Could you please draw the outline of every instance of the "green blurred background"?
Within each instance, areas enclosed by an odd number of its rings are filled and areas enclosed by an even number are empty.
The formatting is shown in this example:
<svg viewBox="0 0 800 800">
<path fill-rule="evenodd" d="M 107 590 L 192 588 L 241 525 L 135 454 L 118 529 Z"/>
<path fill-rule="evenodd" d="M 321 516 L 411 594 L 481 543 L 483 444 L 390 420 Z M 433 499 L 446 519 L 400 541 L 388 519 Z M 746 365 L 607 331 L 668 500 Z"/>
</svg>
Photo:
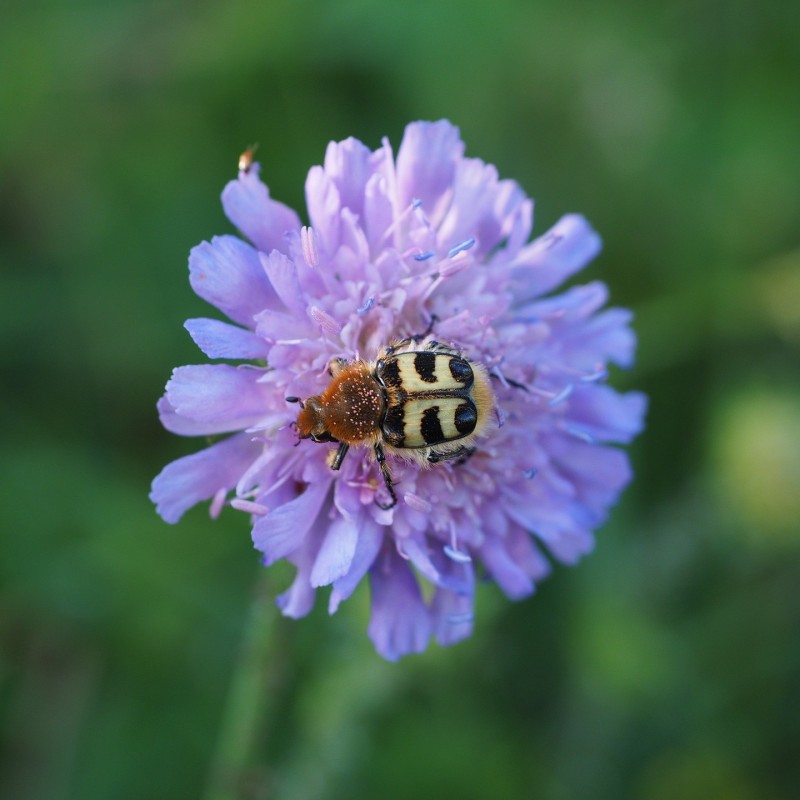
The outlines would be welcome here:
<svg viewBox="0 0 800 800">
<path fill-rule="evenodd" d="M 798 797 L 800 725 L 800 6 L 792 0 L 541 2 L 323 0 L 202 2 L 7 2 L 0 12 L 0 312 L 3 430 L 0 469 L 0 793 L 4 800 L 142 798 L 460 798 L 779 800 Z M 575 569 L 559 568 L 531 600 L 512 605 L 491 585 L 480 588 L 476 634 L 460 646 L 388 664 L 376 657 L 366 636 L 366 586 L 330 620 L 323 603 L 303 622 L 275 620 L 269 599 L 257 604 L 248 647 L 242 651 L 254 590 L 271 597 L 287 585 L 292 570 L 260 571 L 244 515 L 226 511 L 216 523 L 196 508 L 175 528 L 160 521 L 147 499 L 150 480 L 165 463 L 199 447 L 161 430 L 153 407 L 173 366 L 204 361 L 180 326 L 186 318 L 211 312 L 188 288 L 186 258 L 193 244 L 230 229 L 218 199 L 245 146 L 255 141 L 272 195 L 302 210 L 305 171 L 322 159 L 327 141 L 354 135 L 375 148 L 384 134 L 397 146 L 407 121 L 444 117 L 459 124 L 470 154 L 494 163 L 537 199 L 537 233 L 568 211 L 582 211 L 605 237 L 604 253 L 580 279 L 605 279 L 616 303 L 634 307 L 641 350 L 633 373 L 613 375 L 616 385 L 644 389 L 652 398 L 647 431 L 632 449 L 637 478 L 599 535 L 596 552 Z"/>
</svg>

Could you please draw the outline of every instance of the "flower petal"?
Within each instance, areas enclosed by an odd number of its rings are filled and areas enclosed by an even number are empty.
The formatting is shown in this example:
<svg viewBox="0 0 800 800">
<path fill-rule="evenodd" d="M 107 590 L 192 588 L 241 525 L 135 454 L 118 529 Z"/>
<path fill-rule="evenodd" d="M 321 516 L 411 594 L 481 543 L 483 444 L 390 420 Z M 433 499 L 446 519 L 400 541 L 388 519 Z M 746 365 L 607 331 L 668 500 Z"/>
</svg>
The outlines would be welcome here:
<svg viewBox="0 0 800 800">
<path fill-rule="evenodd" d="M 212 498 L 221 490 L 228 490 L 233 487 L 252 461 L 256 459 L 263 445 L 251 441 L 250 435 L 242 434 L 224 440 L 196 453 L 179 459 L 167 465 L 153 481 L 150 498 L 156 505 L 157 511 L 167 523 L 176 523 L 187 510 L 199 502 Z"/>
<path fill-rule="evenodd" d="M 379 553 L 385 538 L 385 529 L 367 518 L 364 523 L 359 533 L 353 557 L 348 571 L 334 582 L 329 601 L 329 614 L 335 613 L 340 603 L 350 597 L 360 581 L 372 566 Z"/>
<path fill-rule="evenodd" d="M 590 439 L 600 442 L 629 442 L 642 430 L 647 404 L 647 396 L 638 392 L 629 392 L 621 395 L 608 386 L 591 385 L 575 390 L 569 399 L 568 416 L 568 429 L 587 435 Z"/>
<path fill-rule="evenodd" d="M 166 388 L 166 397 L 170 405 L 178 415 L 199 422 L 221 423 L 234 429 L 250 427 L 269 412 L 270 393 L 268 388 L 258 383 L 262 371 L 242 366 L 236 367 L 222 364 L 212 365 L 195 365 L 176 368 Z"/>
<path fill-rule="evenodd" d="M 252 327 L 254 315 L 268 308 L 277 307 L 277 299 L 261 266 L 256 249 L 236 237 L 227 235 L 215 237 L 209 242 L 204 242 L 192 249 L 189 260 L 190 282 L 195 293 L 222 311 L 233 321 Z"/>
<path fill-rule="evenodd" d="M 351 137 L 341 142 L 331 142 L 327 147 L 324 163 L 325 173 L 334 183 L 338 191 L 342 207 L 348 208 L 359 217 L 363 210 L 365 188 L 376 168 L 376 164 L 384 159 L 381 150 L 374 154 L 365 145 L 355 138 Z"/>
<path fill-rule="evenodd" d="M 341 201 L 338 190 L 334 182 L 325 172 L 322 167 L 314 167 L 309 171 L 306 181 L 306 200 L 308 209 L 309 219 L 316 235 L 318 244 L 324 252 L 329 256 L 335 253 L 339 246 L 339 214 L 341 207 Z"/>
<path fill-rule="evenodd" d="M 468 588 L 460 577 L 454 574 L 444 574 L 435 566 L 430 556 L 428 544 L 424 535 L 412 533 L 402 538 L 400 546 L 403 552 L 420 572 L 423 575 L 436 585 L 458 591 L 464 591 Z M 426 516 L 409 508 L 404 515 L 404 520 L 413 524 L 415 517 L 424 517 Z"/>
<path fill-rule="evenodd" d="M 277 251 L 272 251 L 269 255 L 261 254 L 260 258 L 263 269 L 281 302 L 294 314 L 304 316 L 308 305 L 298 279 L 297 270 L 293 261 L 283 254 Z"/>
<path fill-rule="evenodd" d="M 240 328 L 218 320 L 203 318 L 194 318 L 186 321 L 184 325 L 195 343 L 209 358 L 244 359 L 266 359 L 269 347 L 265 341 L 250 330 Z"/>
<path fill-rule="evenodd" d="M 276 604 L 281 611 L 282 615 L 290 618 L 297 619 L 307 615 L 312 609 L 315 601 L 316 591 L 311 585 L 309 578 L 312 564 L 314 560 L 315 543 L 308 543 L 288 560 L 296 565 L 297 573 L 289 589 L 276 598 Z"/>
<path fill-rule="evenodd" d="M 371 602 L 371 616 L 368 628 L 368 634 L 380 655 L 390 661 L 397 661 L 401 656 L 414 652 L 421 652 L 426 648 L 431 632 L 431 624 L 428 610 L 425 605 L 417 581 L 408 566 L 394 550 L 388 548 L 370 570 Z"/>
<path fill-rule="evenodd" d="M 259 166 L 254 164 L 248 172 L 239 172 L 239 178 L 228 183 L 222 193 L 222 203 L 226 214 L 233 224 L 260 250 L 268 252 L 274 249 L 283 249 L 285 232 L 300 229 L 300 221 L 296 213 L 284 204 L 270 198 L 268 188 L 259 178 Z"/>
<path fill-rule="evenodd" d="M 546 293 L 560 284 L 573 274 L 582 269 L 597 255 L 601 248 L 601 239 L 583 216 L 572 214 L 563 217 L 545 234 L 523 248 L 511 265 L 515 299 L 520 304 Z"/>
<path fill-rule="evenodd" d="M 480 550 L 481 559 L 485 565 L 493 579 L 510 599 L 520 599 L 529 595 L 534 592 L 534 583 L 530 577 L 510 556 L 506 550 L 503 541 L 493 537 L 487 537 Z"/>
<path fill-rule="evenodd" d="M 437 122 L 419 122 L 408 125 L 398 152 L 396 161 L 398 208 L 400 213 L 415 200 L 421 201 L 421 207 L 432 225 L 436 227 L 446 211 L 452 197 L 452 185 L 457 163 L 464 153 L 464 146 L 458 129 L 445 119 Z"/>
<path fill-rule="evenodd" d="M 309 485 L 294 499 L 257 520 L 253 528 L 252 535 L 254 546 L 264 554 L 265 565 L 270 565 L 276 561 L 298 551 L 303 544 L 306 536 L 317 518 L 330 489 L 330 482 L 321 481 L 315 484 Z"/>
<path fill-rule="evenodd" d="M 473 629 L 474 577 L 474 568 L 471 562 L 455 563 L 445 556 L 440 558 L 440 571 L 467 588 L 463 591 L 455 592 L 447 588 L 437 587 L 431 602 L 431 613 L 434 634 L 439 644 L 443 646 L 452 645 L 470 636 Z"/>
<path fill-rule="evenodd" d="M 356 519 L 339 518 L 332 522 L 324 537 L 310 575 L 311 586 L 318 587 L 328 585 L 347 573 L 353 560 L 359 535 L 359 525 Z"/>
</svg>

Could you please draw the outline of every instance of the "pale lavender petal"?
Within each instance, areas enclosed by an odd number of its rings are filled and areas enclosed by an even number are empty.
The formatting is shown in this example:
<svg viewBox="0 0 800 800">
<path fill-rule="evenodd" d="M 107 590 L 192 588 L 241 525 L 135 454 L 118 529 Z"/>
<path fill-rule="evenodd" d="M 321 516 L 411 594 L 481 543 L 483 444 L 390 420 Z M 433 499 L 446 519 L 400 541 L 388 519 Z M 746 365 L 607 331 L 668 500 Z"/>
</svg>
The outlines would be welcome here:
<svg viewBox="0 0 800 800">
<path fill-rule="evenodd" d="M 547 437 L 545 443 L 560 471 L 576 488 L 576 498 L 586 507 L 598 510 L 602 515 L 632 478 L 632 471 L 626 454 L 617 448 L 591 445 L 571 437 L 551 435 Z"/>
<path fill-rule="evenodd" d="M 258 165 L 254 165 L 248 172 L 240 172 L 238 179 L 229 182 L 222 193 L 222 202 L 226 214 L 233 224 L 260 250 L 268 252 L 274 249 L 282 249 L 285 243 L 285 232 L 300 229 L 300 220 L 293 210 L 281 203 L 270 198 L 268 188 L 260 181 Z"/>
<path fill-rule="evenodd" d="M 302 548 L 289 559 L 297 568 L 296 576 L 289 589 L 276 597 L 276 603 L 283 616 L 296 619 L 306 616 L 312 609 L 315 601 L 316 591 L 309 581 L 310 573 L 315 553 L 315 547 L 311 544 Z"/>
<path fill-rule="evenodd" d="M 312 336 L 313 332 L 308 318 L 305 314 L 300 318 L 286 312 L 270 310 L 256 316 L 256 334 L 269 342 L 301 340 Z"/>
<path fill-rule="evenodd" d="M 364 227 L 371 252 L 378 252 L 381 246 L 386 240 L 386 233 L 392 224 L 393 216 L 392 202 L 389 193 L 389 186 L 386 177 L 380 174 L 374 174 L 367 183 L 365 190 L 363 221 Z"/>
<path fill-rule="evenodd" d="M 437 559 L 437 565 L 447 576 L 465 587 L 463 591 L 456 592 L 448 588 L 437 587 L 432 598 L 430 611 L 433 627 L 433 633 L 438 643 L 443 646 L 450 646 L 470 636 L 473 629 L 474 581 L 474 570 L 471 562 L 456 563 L 446 558 Z"/>
<path fill-rule="evenodd" d="M 266 516 L 262 516 L 255 522 L 252 533 L 254 546 L 264 554 L 264 561 L 268 565 L 297 551 L 303 544 L 307 534 L 316 520 L 330 489 L 330 482 L 321 482 L 308 486 L 294 499 L 277 508 Z"/>
<path fill-rule="evenodd" d="M 194 454 L 179 459 L 167 465 L 153 481 L 150 497 L 162 519 L 170 523 L 176 523 L 187 510 L 199 502 L 210 499 L 221 490 L 230 490 L 247 468 L 257 457 L 262 445 L 252 442 L 250 436 L 244 434 L 230 437 Z"/>
<path fill-rule="evenodd" d="M 331 142 L 326 151 L 324 166 L 325 173 L 333 182 L 337 188 L 342 207 L 346 207 L 359 216 L 362 212 L 366 185 L 374 170 L 375 159 L 371 151 L 357 139 L 351 137 L 341 142 Z"/>
<path fill-rule="evenodd" d="M 233 321 L 252 327 L 253 317 L 267 308 L 277 307 L 277 299 L 261 266 L 257 250 L 233 236 L 218 236 L 193 248 L 189 257 L 190 282 L 195 293 L 222 311 Z"/>
<path fill-rule="evenodd" d="M 445 119 L 437 122 L 419 122 L 408 125 L 398 152 L 396 162 L 398 206 L 401 211 L 415 200 L 420 201 L 421 207 L 434 226 L 438 223 L 449 205 L 453 192 L 453 181 L 457 165 L 463 154 L 464 149 L 459 130 Z"/>
<path fill-rule="evenodd" d="M 202 318 L 188 319 L 184 325 L 193 340 L 204 353 L 211 358 L 240 359 L 265 359 L 268 351 L 268 346 L 263 339 L 250 330 L 240 328 L 218 320 Z"/>
<path fill-rule="evenodd" d="M 321 167 L 314 167 L 309 172 L 306 182 L 306 198 L 311 225 L 315 231 L 318 243 L 323 251 L 328 255 L 334 254 L 339 245 L 339 214 L 341 207 L 341 201 L 338 190 L 334 182 L 329 178 Z"/>
<path fill-rule="evenodd" d="M 517 303 L 521 303 L 550 291 L 589 263 L 601 249 L 601 239 L 582 216 L 573 214 L 561 218 L 551 230 L 522 249 L 511 265 Z"/>
<path fill-rule="evenodd" d="M 400 540 L 400 546 L 403 552 L 411 561 L 418 570 L 435 585 L 449 588 L 458 591 L 463 591 L 467 588 L 459 575 L 455 574 L 443 574 L 434 564 L 431 557 L 431 551 L 424 537 L 413 533 Z M 408 512 L 405 517 L 410 520 L 419 515 Z"/>
<path fill-rule="evenodd" d="M 534 592 L 534 583 L 531 577 L 513 558 L 508 551 L 505 541 L 497 537 L 487 536 L 480 550 L 480 557 L 493 579 L 510 599 L 520 599 Z"/>
<path fill-rule="evenodd" d="M 249 427 L 269 410 L 270 394 L 268 388 L 258 383 L 261 372 L 255 369 L 218 364 L 180 367 L 174 370 L 166 389 L 166 397 L 177 414 L 198 422 L 240 422 L 239 427 Z"/>
<path fill-rule="evenodd" d="M 368 633 L 379 654 L 388 660 L 395 661 L 406 654 L 423 651 L 426 647 L 431 634 L 431 621 L 416 579 L 407 565 L 394 550 L 388 549 L 383 553 L 370 570 L 371 602 L 371 616 L 368 628 Z"/>
<path fill-rule="evenodd" d="M 312 586 L 317 587 L 329 585 L 346 574 L 352 564 L 360 531 L 359 520 L 340 518 L 331 523 L 323 539 L 311 572 L 310 580 Z"/>
<path fill-rule="evenodd" d="M 585 433 L 590 440 L 601 442 L 609 441 L 626 443 L 631 441 L 642 430 L 647 404 L 646 396 L 638 392 L 620 394 L 607 386 L 588 386 L 573 393 L 569 401 L 568 422 L 567 431 L 577 433 L 579 439 L 581 433 Z"/>
<path fill-rule="evenodd" d="M 354 554 L 348 572 L 334 582 L 330 597 L 329 608 L 329 613 L 335 613 L 340 603 L 349 598 L 366 573 L 372 566 L 378 554 L 385 539 L 385 528 L 376 524 L 371 520 L 365 519 L 357 540 Z"/>
<path fill-rule="evenodd" d="M 264 271 L 269 278 L 270 282 L 279 298 L 291 313 L 303 316 L 307 307 L 307 303 L 304 297 L 298 278 L 296 266 L 288 257 L 277 251 L 273 251 L 269 255 L 261 254 L 260 258 Z"/>
<path fill-rule="evenodd" d="M 256 421 L 255 417 L 245 424 L 240 420 L 236 419 L 213 421 L 199 421 L 179 415 L 169 401 L 168 397 L 164 395 L 158 400 L 157 407 L 161 423 L 170 432 L 183 436 L 206 436 L 235 431 L 249 426 Z"/>
</svg>

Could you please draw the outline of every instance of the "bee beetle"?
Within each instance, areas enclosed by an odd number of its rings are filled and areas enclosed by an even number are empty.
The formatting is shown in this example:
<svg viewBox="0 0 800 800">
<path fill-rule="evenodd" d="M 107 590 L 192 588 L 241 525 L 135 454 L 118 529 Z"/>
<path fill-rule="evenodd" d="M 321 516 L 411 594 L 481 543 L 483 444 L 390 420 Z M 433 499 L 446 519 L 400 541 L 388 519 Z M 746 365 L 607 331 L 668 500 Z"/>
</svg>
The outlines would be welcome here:
<svg viewBox="0 0 800 800">
<path fill-rule="evenodd" d="M 486 432 L 494 407 L 494 399 L 487 370 L 483 365 L 466 359 L 457 351 L 433 340 L 422 346 L 413 339 L 408 339 L 384 349 L 375 362 L 334 360 L 329 367 L 331 381 L 323 393 L 305 399 L 290 397 L 286 401 L 302 403 L 296 423 L 299 438 L 322 442 L 338 442 L 339 446 L 331 462 L 332 470 L 339 470 L 350 446 L 372 447 L 392 502 L 379 506 L 387 510 L 398 503 L 386 456 L 386 452 L 424 466 L 473 454 L 475 439 Z"/>
</svg>

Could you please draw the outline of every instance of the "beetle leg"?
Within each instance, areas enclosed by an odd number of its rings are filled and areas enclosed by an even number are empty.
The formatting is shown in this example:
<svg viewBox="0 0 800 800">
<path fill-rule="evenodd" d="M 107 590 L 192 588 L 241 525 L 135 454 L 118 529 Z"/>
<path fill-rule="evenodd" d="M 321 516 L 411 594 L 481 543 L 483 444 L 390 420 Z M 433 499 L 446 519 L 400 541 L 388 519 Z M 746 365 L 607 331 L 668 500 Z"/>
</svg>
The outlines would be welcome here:
<svg viewBox="0 0 800 800">
<path fill-rule="evenodd" d="M 460 459 L 459 463 L 463 463 L 476 452 L 476 447 L 469 448 L 461 445 L 457 450 L 441 453 L 434 451 L 428 454 L 427 461 L 433 464 L 456 459 Z"/>
<path fill-rule="evenodd" d="M 391 498 L 391 502 L 387 504 L 379 502 L 376 498 L 376 504 L 383 510 L 387 510 L 393 508 L 398 502 L 397 496 L 394 489 L 390 471 L 385 459 L 385 455 L 381 443 L 377 442 L 374 447 L 375 454 L 377 459 L 386 488 Z"/>
<path fill-rule="evenodd" d="M 410 339 L 414 341 L 414 342 L 418 342 L 424 339 L 431 334 L 434 326 L 438 319 L 437 315 L 432 314 L 427 328 L 424 333 L 411 336 Z"/>
<path fill-rule="evenodd" d="M 417 344 L 430 335 L 436 322 L 438 321 L 437 315 L 432 314 L 428 325 L 425 331 L 420 334 L 414 334 L 407 337 L 386 347 L 383 353 L 384 357 L 392 355 L 398 350 L 403 349 L 412 343 Z M 426 349 L 434 349 L 441 346 L 438 342 L 432 342 L 428 344 Z"/>
<path fill-rule="evenodd" d="M 331 463 L 331 469 L 337 471 L 341 468 L 342 463 L 349 449 L 349 445 L 345 442 L 341 442 Z"/>
</svg>

